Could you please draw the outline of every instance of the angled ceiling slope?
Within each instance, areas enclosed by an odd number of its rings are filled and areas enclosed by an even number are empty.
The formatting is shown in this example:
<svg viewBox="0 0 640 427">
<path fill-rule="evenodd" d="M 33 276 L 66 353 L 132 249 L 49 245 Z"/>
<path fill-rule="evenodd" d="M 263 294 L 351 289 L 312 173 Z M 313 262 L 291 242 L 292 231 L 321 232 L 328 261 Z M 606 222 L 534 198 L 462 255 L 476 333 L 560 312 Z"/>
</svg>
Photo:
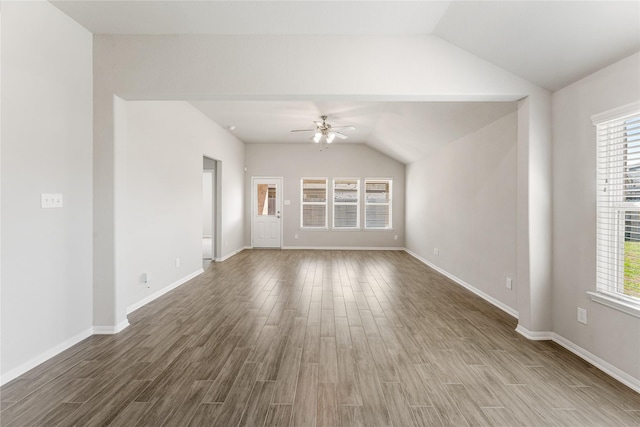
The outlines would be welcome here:
<svg viewBox="0 0 640 427">
<path fill-rule="evenodd" d="M 330 124 L 354 126 L 356 130 L 348 131 L 349 139 L 335 144 L 365 143 L 375 149 L 405 164 L 411 163 L 433 153 L 447 144 L 474 132 L 517 109 L 517 102 L 323 102 L 301 101 L 200 101 L 191 103 L 215 122 L 228 129 L 233 126 L 232 134 L 245 143 L 310 143 L 311 134 L 291 133 L 291 129 L 309 128 L 322 114 L 328 114 Z"/>
<path fill-rule="evenodd" d="M 208 34 L 231 35 L 432 35 L 443 39 L 549 90 L 554 91 L 640 50 L 640 1 L 510 1 L 315 1 L 311 0 L 277 1 L 189 1 L 185 0 L 161 1 L 80 1 L 51 1 L 54 5 L 94 34 Z"/>
</svg>

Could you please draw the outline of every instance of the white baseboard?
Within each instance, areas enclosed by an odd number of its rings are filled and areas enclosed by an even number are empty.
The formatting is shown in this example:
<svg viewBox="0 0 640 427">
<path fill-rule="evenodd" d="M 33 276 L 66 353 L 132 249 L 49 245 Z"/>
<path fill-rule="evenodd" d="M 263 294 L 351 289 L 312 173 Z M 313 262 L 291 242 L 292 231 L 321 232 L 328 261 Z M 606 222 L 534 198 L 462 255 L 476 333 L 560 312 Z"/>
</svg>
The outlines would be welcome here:
<svg viewBox="0 0 640 427">
<path fill-rule="evenodd" d="M 537 341 L 544 340 L 551 340 L 594 366 L 640 394 L 640 380 L 617 368 L 609 363 L 554 332 L 546 331 L 530 331 L 519 324 L 516 328 L 516 332 L 528 339 Z M 479 290 L 453 275 L 436 266 L 406 248 L 406 252 L 430 267 L 464 287 L 470 290 L 489 302 L 511 315 L 518 318 L 518 312 L 501 303 L 485 293 Z"/>
<path fill-rule="evenodd" d="M 93 327 L 93 334 L 98 335 L 107 335 L 116 334 L 120 332 L 130 325 L 127 319 L 126 319 L 114 326 L 112 325 L 108 325 L 104 326 L 102 325 L 97 325 Z"/>
<path fill-rule="evenodd" d="M 154 300 L 185 283 L 203 273 L 205 271 L 201 268 L 188 275 L 181 278 L 167 286 L 143 299 L 127 307 L 127 314 L 129 314 L 149 303 Z"/>
<path fill-rule="evenodd" d="M 640 379 L 634 377 L 619 369 L 602 359 L 556 333 L 552 333 L 552 341 L 563 347 L 596 367 L 605 373 L 639 393 L 640 393 Z"/>
<path fill-rule="evenodd" d="M 251 247 L 247 246 L 246 246 L 230 253 L 223 257 L 217 258 L 216 257 L 215 262 L 221 262 L 225 261 L 243 251 L 247 249 L 251 249 Z"/>
<path fill-rule="evenodd" d="M 44 362 L 50 359 L 87 338 L 93 334 L 93 327 L 86 330 L 66 340 L 46 351 L 2 375 L 0 379 L 0 385 L 3 385 L 24 374 Z"/>
<path fill-rule="evenodd" d="M 435 265 L 413 252 L 405 248 L 404 249 L 406 252 L 423 263 L 467 289 L 474 293 L 493 305 L 499 308 L 508 314 L 518 319 L 518 312 L 511 307 L 505 304 L 461 279 Z"/>
<path fill-rule="evenodd" d="M 517 332 L 526 338 L 530 340 L 538 341 L 549 340 L 553 340 L 554 333 L 549 331 L 530 331 L 519 324 L 518 324 L 515 330 Z"/>
<path fill-rule="evenodd" d="M 373 247 L 351 246 L 288 246 L 284 246 L 280 249 L 287 250 L 338 250 L 361 251 L 367 251 L 365 250 L 378 251 L 386 250 L 393 251 L 402 251 L 406 249 L 402 247 Z"/>
</svg>

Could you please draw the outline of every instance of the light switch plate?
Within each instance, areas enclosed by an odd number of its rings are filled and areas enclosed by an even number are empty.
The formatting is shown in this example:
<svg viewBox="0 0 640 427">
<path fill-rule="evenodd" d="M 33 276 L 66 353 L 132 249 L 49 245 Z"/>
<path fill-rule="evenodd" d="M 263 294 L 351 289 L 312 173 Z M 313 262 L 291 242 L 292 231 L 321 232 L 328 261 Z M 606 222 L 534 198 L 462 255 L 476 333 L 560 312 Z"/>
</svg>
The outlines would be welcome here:
<svg viewBox="0 0 640 427">
<path fill-rule="evenodd" d="M 63 195 L 59 193 L 42 193 L 41 196 L 41 208 L 59 208 L 63 207 Z"/>
</svg>

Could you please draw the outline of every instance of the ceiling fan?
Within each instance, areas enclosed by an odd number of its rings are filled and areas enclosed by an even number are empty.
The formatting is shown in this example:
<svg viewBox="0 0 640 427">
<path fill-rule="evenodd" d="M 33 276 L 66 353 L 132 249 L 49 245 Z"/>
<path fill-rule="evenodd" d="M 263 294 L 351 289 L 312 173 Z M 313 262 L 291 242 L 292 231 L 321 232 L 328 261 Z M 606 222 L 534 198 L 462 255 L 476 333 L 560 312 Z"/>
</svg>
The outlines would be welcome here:
<svg viewBox="0 0 640 427">
<path fill-rule="evenodd" d="M 336 137 L 343 140 L 348 139 L 348 136 L 338 131 L 339 130 L 355 130 L 355 127 L 351 126 L 333 126 L 326 122 L 328 116 L 324 115 L 321 117 L 322 121 L 314 121 L 316 128 L 314 129 L 305 129 L 291 130 L 291 132 L 314 132 L 314 135 L 310 139 L 317 143 L 322 141 L 328 144 L 332 143 Z"/>
</svg>

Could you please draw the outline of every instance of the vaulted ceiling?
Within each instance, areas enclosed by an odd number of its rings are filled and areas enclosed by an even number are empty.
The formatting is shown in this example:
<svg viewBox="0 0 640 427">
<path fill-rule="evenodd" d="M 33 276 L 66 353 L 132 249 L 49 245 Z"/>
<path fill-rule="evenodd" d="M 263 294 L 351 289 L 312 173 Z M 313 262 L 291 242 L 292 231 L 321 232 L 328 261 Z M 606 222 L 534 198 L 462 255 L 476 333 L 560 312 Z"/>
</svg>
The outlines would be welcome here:
<svg viewBox="0 0 640 427">
<path fill-rule="evenodd" d="M 640 1 L 318 1 L 306 0 L 282 1 L 189 1 L 185 0 L 163 1 L 99 1 L 51 1 L 54 5 L 95 34 L 207 34 L 230 35 L 425 35 L 438 37 L 550 91 L 554 91 L 640 50 Z M 350 142 L 364 142 L 406 163 L 431 151 L 441 145 L 463 136 L 514 110 L 515 105 L 507 103 L 363 103 L 345 102 L 321 103 L 311 100 L 307 102 L 196 102 L 195 106 L 224 127 L 234 125 L 236 137 L 248 143 L 275 142 L 303 142 L 309 137 L 289 134 L 290 129 L 312 126 L 321 114 L 329 114 L 332 122 L 357 127 L 350 135 Z"/>
</svg>

